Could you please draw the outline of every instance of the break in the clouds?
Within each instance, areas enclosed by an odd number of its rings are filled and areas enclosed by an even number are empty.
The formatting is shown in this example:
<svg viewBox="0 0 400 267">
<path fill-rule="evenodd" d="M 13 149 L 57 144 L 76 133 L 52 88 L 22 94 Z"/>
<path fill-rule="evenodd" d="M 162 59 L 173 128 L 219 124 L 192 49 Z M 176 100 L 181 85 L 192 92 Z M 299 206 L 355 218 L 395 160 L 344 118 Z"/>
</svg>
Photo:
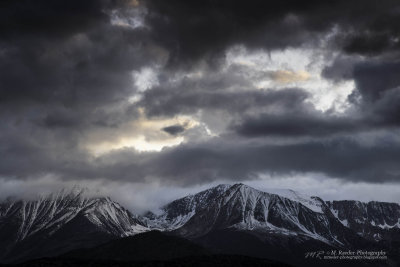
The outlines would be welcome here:
<svg viewBox="0 0 400 267">
<path fill-rule="evenodd" d="M 202 187 L 222 181 L 270 181 L 269 177 L 274 176 L 274 187 L 281 176 L 282 186 L 288 187 L 283 177 L 296 177 L 305 183 L 308 175 L 335 182 L 336 186 L 360 184 L 367 187 L 379 184 L 400 190 L 400 74 L 400 6 L 397 1 L 298 1 L 286 0 L 277 2 L 255 1 L 188 1 L 174 0 L 30 1 L 3 1 L 0 6 L 0 176 L 4 184 L 19 183 L 33 184 L 44 179 L 54 179 L 54 183 L 113 184 L 117 187 L 125 185 L 154 185 L 170 187 Z"/>
</svg>

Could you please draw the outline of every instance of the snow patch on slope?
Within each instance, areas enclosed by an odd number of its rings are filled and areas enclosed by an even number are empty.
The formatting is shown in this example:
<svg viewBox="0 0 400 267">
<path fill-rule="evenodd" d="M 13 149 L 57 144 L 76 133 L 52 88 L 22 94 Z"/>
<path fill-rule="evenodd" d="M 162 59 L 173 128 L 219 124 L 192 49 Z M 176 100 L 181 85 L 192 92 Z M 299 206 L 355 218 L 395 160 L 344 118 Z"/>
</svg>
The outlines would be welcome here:
<svg viewBox="0 0 400 267">
<path fill-rule="evenodd" d="M 340 223 L 346 227 L 350 228 L 349 227 L 349 224 L 347 219 L 345 219 L 341 220 L 338 215 L 339 211 L 332 208 L 330 210 L 335 217 Z"/>
<path fill-rule="evenodd" d="M 383 224 L 376 225 L 377 226 L 383 229 L 389 229 L 396 228 L 400 228 L 400 218 L 399 218 L 397 223 L 393 225 L 388 225 L 386 222 Z M 374 226 L 375 224 L 375 223 L 374 221 Z"/>
<path fill-rule="evenodd" d="M 313 197 L 307 195 L 293 190 L 287 189 L 271 188 L 263 189 L 263 191 L 271 194 L 275 194 L 289 199 L 300 203 L 311 210 L 318 213 L 323 213 L 322 208 L 322 203 L 317 198 Z"/>
<path fill-rule="evenodd" d="M 178 199 L 161 208 L 161 213 L 159 210 L 156 214 L 150 211 L 150 216 L 145 216 L 143 219 L 146 223 L 149 228 L 162 231 L 169 231 L 177 229 L 184 225 L 195 215 L 197 210 L 205 208 L 209 203 L 210 199 L 217 197 L 221 195 L 229 189 L 231 185 L 226 184 L 222 184 L 215 187 L 205 190 L 193 195 L 189 195 L 180 199 Z"/>
<path fill-rule="evenodd" d="M 64 189 L 52 194 L 46 196 L 42 195 L 37 200 L 25 201 L 21 200 L 12 202 L 0 203 L 0 222 L 8 220 L 14 221 L 18 226 L 18 231 L 15 242 L 21 241 L 39 232 L 43 232 L 47 235 L 52 235 L 72 220 L 78 216 L 84 216 L 103 231 L 118 236 L 123 236 L 132 235 L 138 232 L 143 232 L 145 227 L 137 216 L 135 216 L 115 202 L 108 198 L 89 198 L 84 195 L 85 190 L 75 187 L 70 190 Z"/>
</svg>

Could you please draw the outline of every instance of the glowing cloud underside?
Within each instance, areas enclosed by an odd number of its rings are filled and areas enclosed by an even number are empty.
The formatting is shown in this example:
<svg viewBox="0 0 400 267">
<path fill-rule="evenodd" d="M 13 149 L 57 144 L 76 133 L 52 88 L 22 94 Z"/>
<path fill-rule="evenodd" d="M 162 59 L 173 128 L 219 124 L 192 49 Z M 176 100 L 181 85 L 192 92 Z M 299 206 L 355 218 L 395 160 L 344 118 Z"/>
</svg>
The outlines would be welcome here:
<svg viewBox="0 0 400 267">
<path fill-rule="evenodd" d="M 137 120 L 131 122 L 120 129 L 118 129 L 108 135 L 103 133 L 101 135 L 97 134 L 94 134 L 88 138 L 88 142 L 85 147 L 94 155 L 97 156 L 110 152 L 114 150 L 127 148 L 134 149 L 141 152 L 146 151 L 160 151 L 164 148 L 178 145 L 185 141 L 185 136 L 173 136 L 161 130 L 162 128 L 173 125 L 183 125 L 186 131 L 199 125 L 199 122 L 188 116 L 179 116 L 172 118 L 156 118 L 152 119 L 146 118 L 142 112 L 141 117 Z"/>
<path fill-rule="evenodd" d="M 227 51 L 226 68 L 233 65 L 240 65 L 248 70 L 242 74 L 244 79 L 250 79 L 256 88 L 267 90 L 294 87 L 301 88 L 309 92 L 312 96 L 310 102 L 319 110 L 324 111 L 331 109 L 338 113 L 344 112 L 349 106 L 347 98 L 352 92 L 355 87 L 354 81 L 343 81 L 334 83 L 324 78 L 321 74 L 324 68 L 330 65 L 331 61 L 327 59 L 327 53 L 332 53 L 332 51 L 325 50 L 323 47 L 319 49 L 295 48 L 290 48 L 283 50 L 276 50 L 268 52 L 262 50 L 254 51 L 250 51 L 241 46 L 235 46 Z M 261 75 L 254 76 L 253 73 L 261 73 Z"/>
</svg>

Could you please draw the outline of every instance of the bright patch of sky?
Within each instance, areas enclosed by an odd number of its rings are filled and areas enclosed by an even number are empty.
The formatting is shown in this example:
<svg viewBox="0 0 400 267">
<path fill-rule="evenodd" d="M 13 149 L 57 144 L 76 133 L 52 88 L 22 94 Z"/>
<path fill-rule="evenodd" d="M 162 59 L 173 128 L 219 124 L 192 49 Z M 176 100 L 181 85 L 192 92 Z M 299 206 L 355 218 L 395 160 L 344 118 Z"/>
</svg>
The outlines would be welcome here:
<svg viewBox="0 0 400 267">
<path fill-rule="evenodd" d="M 234 65 L 241 66 L 249 70 L 241 73 L 244 79 L 251 79 L 256 88 L 268 90 L 269 89 L 293 88 L 294 87 L 301 88 L 312 94 L 312 98 L 309 100 L 318 110 L 325 111 L 331 109 L 338 113 L 344 112 L 349 106 L 347 98 L 354 88 L 354 81 L 346 81 L 334 83 L 324 78 L 321 74 L 325 66 L 329 65 L 332 62 L 328 59 L 332 57 L 332 52 L 323 49 L 307 48 L 289 48 L 282 50 L 262 51 L 264 50 L 250 51 L 242 46 L 235 46 L 228 50 L 226 54 L 226 69 Z M 330 52 L 329 56 L 324 54 Z"/>
<path fill-rule="evenodd" d="M 102 155 L 118 149 L 131 148 L 141 152 L 146 151 L 160 151 L 165 147 L 169 147 L 178 145 L 185 141 L 185 137 L 180 135 L 176 136 L 173 136 L 163 131 L 162 128 L 174 125 L 181 125 L 187 130 L 197 127 L 201 124 L 194 119 L 188 116 L 177 116 L 173 118 L 147 118 L 142 111 L 141 117 L 121 127 L 117 130 L 112 129 L 108 131 L 95 132 L 88 134 L 88 135 L 84 142 L 84 146 L 95 156 L 100 156 Z"/>
<path fill-rule="evenodd" d="M 154 68 L 149 67 L 145 67 L 138 71 L 134 71 L 132 74 L 134 78 L 134 82 L 139 92 L 143 92 L 155 86 L 159 85 L 158 77 L 158 73 L 157 72 Z"/>
<path fill-rule="evenodd" d="M 115 9 L 111 11 L 110 16 L 110 21 L 111 25 L 130 28 L 131 29 L 141 28 L 146 26 L 144 22 L 147 11 L 143 6 L 141 6 L 139 1 L 130 1 L 124 9 Z"/>
</svg>

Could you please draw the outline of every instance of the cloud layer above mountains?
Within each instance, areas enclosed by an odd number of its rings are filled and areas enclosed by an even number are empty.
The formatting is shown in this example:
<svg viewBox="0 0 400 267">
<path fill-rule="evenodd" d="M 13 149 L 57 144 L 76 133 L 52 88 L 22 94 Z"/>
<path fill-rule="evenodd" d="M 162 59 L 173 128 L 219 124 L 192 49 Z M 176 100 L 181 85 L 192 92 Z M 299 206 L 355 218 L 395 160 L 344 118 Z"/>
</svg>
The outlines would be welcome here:
<svg viewBox="0 0 400 267">
<path fill-rule="evenodd" d="M 156 183 L 167 186 L 200 186 L 218 181 L 241 181 L 262 179 L 267 176 L 282 177 L 312 174 L 344 182 L 374 184 L 392 184 L 400 189 L 400 8 L 399 2 L 394 0 L 338 1 L 258 1 L 207 0 L 203 1 L 163 0 L 14 1 L 8 0 L 0 3 L 0 159 L 0 176 L 3 181 L 34 182 L 47 177 L 70 182 Z"/>
</svg>

